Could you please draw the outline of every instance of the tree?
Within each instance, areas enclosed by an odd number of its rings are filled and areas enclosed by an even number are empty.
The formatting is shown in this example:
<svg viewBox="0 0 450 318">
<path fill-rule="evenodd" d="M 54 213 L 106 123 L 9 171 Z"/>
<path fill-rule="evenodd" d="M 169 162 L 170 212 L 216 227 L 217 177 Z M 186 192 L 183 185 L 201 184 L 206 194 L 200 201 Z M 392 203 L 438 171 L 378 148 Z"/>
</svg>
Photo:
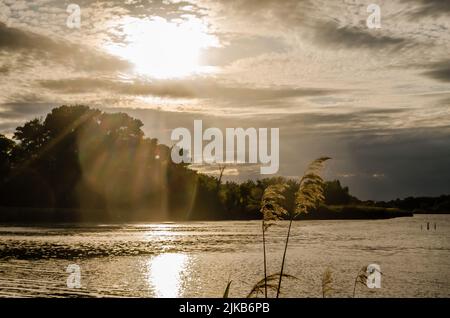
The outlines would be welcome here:
<svg viewBox="0 0 450 318">
<path fill-rule="evenodd" d="M 339 180 L 335 180 L 333 181 L 329 181 L 324 183 L 324 193 L 325 201 L 324 199 L 325 204 L 332 205 L 343 205 L 348 204 L 352 201 L 352 197 L 349 193 L 349 187 L 342 187 Z"/>
<path fill-rule="evenodd" d="M 11 158 L 15 145 L 14 141 L 1 134 L 0 135 L 0 182 L 3 182 L 8 175 L 10 171 L 11 165 Z"/>
<path fill-rule="evenodd" d="M 49 138 L 48 133 L 45 128 L 43 124 L 42 119 L 34 119 L 21 126 L 16 128 L 13 138 L 19 142 L 16 153 L 16 158 L 20 161 L 29 161 L 36 158 L 39 154 L 39 152 L 45 145 Z"/>
</svg>

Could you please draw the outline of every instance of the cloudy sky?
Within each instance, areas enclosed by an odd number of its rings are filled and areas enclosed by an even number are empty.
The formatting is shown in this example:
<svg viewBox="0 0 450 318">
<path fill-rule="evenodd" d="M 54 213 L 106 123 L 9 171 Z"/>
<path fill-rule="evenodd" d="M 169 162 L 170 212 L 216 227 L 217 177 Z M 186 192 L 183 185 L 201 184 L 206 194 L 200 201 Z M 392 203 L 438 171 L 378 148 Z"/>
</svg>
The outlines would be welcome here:
<svg viewBox="0 0 450 318">
<path fill-rule="evenodd" d="M 412 195 L 438 195 L 450 192 L 450 1 L 444 0 L 340 0 L 228 0 L 224 1 L 184 0 L 34 1 L 0 0 L 0 132 L 9 135 L 26 120 L 45 115 L 53 106 L 82 103 L 110 111 L 124 111 L 142 120 L 146 134 L 170 144 L 170 132 L 177 127 L 193 127 L 193 119 L 202 119 L 205 127 L 276 127 L 280 129 L 280 175 L 292 177 L 302 174 L 307 162 L 323 154 L 334 158 L 326 170 L 326 178 L 338 178 L 362 199 L 390 199 Z M 239 166 L 228 169 L 226 177 L 237 180 L 259 177 L 259 167 Z M 366 26 L 367 6 L 372 3 L 379 5 L 381 12 L 381 28 L 371 29 Z M 70 2 L 81 8 L 81 28 L 70 28 L 66 23 L 72 12 L 66 12 Z"/>
</svg>

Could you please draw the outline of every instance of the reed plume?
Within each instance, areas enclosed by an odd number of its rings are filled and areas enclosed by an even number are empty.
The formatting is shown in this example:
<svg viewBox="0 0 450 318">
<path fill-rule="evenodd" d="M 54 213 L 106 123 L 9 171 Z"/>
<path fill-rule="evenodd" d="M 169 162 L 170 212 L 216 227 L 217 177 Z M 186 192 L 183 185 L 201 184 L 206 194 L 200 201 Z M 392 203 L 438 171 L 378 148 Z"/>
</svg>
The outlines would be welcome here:
<svg viewBox="0 0 450 318">
<path fill-rule="evenodd" d="M 332 271 L 328 268 L 327 268 L 324 273 L 322 277 L 322 294 L 323 298 L 324 298 L 333 291 L 332 283 L 333 283 Z"/>
<path fill-rule="evenodd" d="M 277 291 L 277 286 L 276 281 L 281 274 L 279 273 L 276 273 L 266 276 L 254 285 L 254 286 L 250 292 L 247 296 L 247 298 L 256 297 L 260 294 L 266 293 L 267 289 L 269 289 L 273 291 Z M 297 279 L 297 277 L 287 274 L 283 274 L 284 277 L 288 279 Z"/>
<path fill-rule="evenodd" d="M 290 218 L 288 230 L 286 238 L 285 245 L 281 267 L 277 292 L 277 298 L 279 297 L 286 256 L 292 222 L 298 215 L 309 213 L 311 210 L 316 208 L 320 202 L 324 201 L 323 189 L 324 183 L 319 174 L 323 167 L 325 162 L 332 158 L 326 157 L 322 157 L 315 160 L 309 165 L 300 181 L 300 186 L 295 198 L 295 211 L 290 214 Z"/>
<path fill-rule="evenodd" d="M 353 293 L 353 298 L 355 297 L 356 289 L 356 287 L 358 283 L 363 285 L 366 286 L 367 282 L 367 266 L 363 266 L 359 271 L 357 274 L 357 276 L 355 277 Z"/>
<path fill-rule="evenodd" d="M 265 233 L 273 223 L 275 221 L 283 218 L 287 214 L 287 210 L 282 206 L 282 202 L 285 200 L 285 196 L 283 194 L 287 186 L 283 184 L 277 184 L 275 185 L 271 185 L 266 188 L 263 194 L 261 202 L 261 207 L 260 211 L 263 215 L 262 225 L 263 243 L 264 269 L 264 294 L 266 299 L 267 297 L 268 282 L 267 275 L 266 245 L 265 238 Z"/>
</svg>

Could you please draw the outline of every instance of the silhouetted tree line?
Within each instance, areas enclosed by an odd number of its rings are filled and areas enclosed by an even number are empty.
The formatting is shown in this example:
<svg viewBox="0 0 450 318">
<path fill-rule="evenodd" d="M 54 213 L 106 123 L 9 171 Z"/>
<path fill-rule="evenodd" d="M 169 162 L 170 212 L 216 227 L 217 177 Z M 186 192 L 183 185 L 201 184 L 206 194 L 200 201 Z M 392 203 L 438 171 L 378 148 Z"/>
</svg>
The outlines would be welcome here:
<svg viewBox="0 0 450 318">
<path fill-rule="evenodd" d="M 145 137 L 142 130 L 143 122 L 124 113 L 107 113 L 81 105 L 56 107 L 44 118 L 32 120 L 16 128 L 12 140 L 0 134 L 0 208 L 0 213 L 22 221 L 42 220 L 55 221 L 117 221 L 174 220 L 259 219 L 260 202 L 265 188 L 271 184 L 287 183 L 286 199 L 287 205 L 294 205 L 294 195 L 299 186 L 298 181 L 276 177 L 240 183 L 231 182 L 221 183 L 220 178 L 200 174 L 190 169 L 184 164 L 174 164 L 170 158 L 171 148 L 161 144 L 155 139 Z M 361 201 L 349 194 L 349 189 L 336 180 L 324 184 L 325 205 L 355 204 Z"/>
<path fill-rule="evenodd" d="M 170 159 L 170 150 L 167 146 L 159 144 L 156 139 L 146 138 L 142 130 L 142 122 L 123 113 L 106 113 L 83 105 L 55 107 L 44 119 L 34 119 L 15 129 L 13 140 L 0 136 L 0 205 L 6 207 L 46 208 L 49 212 L 49 219 L 62 217 L 66 213 L 68 219 L 89 220 L 125 220 L 186 218 L 183 213 L 188 205 L 194 211 L 200 204 L 198 199 L 200 195 L 207 196 L 211 190 L 202 186 L 209 183 L 198 179 L 209 179 L 188 169 L 182 165 L 174 165 Z"/>
<path fill-rule="evenodd" d="M 450 213 L 450 195 L 442 195 L 437 197 L 409 197 L 402 199 L 397 198 L 396 200 L 392 200 L 387 202 L 383 201 L 376 202 L 371 204 L 382 207 L 392 207 L 411 211 L 415 213 Z"/>
</svg>

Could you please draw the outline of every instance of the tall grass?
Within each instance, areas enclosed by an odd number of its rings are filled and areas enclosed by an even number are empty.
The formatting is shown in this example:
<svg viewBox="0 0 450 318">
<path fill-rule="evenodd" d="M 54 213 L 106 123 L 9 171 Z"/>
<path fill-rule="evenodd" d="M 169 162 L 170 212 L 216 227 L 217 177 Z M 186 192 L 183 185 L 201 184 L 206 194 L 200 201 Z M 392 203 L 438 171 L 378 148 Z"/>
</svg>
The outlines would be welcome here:
<svg viewBox="0 0 450 318">
<path fill-rule="evenodd" d="M 265 275 L 264 278 L 257 282 L 247 296 L 246 298 L 257 297 L 262 293 L 267 299 L 267 291 L 270 290 L 274 292 L 278 292 L 279 288 L 276 282 L 281 275 L 287 279 L 299 279 L 292 275 L 286 274 L 282 274 L 279 272 L 269 275 Z M 334 280 L 333 277 L 333 273 L 329 267 L 324 272 L 321 279 L 321 283 L 322 297 L 325 298 L 329 295 L 335 290 L 332 285 Z M 353 292 L 353 299 L 356 294 L 356 288 L 359 284 L 367 288 L 368 266 L 363 266 L 357 273 L 354 281 Z M 229 298 L 229 294 L 230 288 L 232 281 L 229 279 L 222 298 Z"/>
<path fill-rule="evenodd" d="M 263 246 L 263 253 L 264 271 L 264 293 L 266 299 L 267 297 L 267 266 L 266 253 L 265 234 L 265 223 L 263 219 L 262 224 L 262 228 Z"/>
<path fill-rule="evenodd" d="M 322 297 L 324 298 L 333 291 L 332 283 L 333 283 L 332 271 L 328 268 L 329 269 L 326 269 L 322 277 L 322 285 L 321 283 L 322 289 Z"/>
<path fill-rule="evenodd" d="M 277 286 L 276 282 L 281 274 L 280 273 L 276 273 L 264 277 L 263 279 L 256 283 L 248 295 L 247 298 L 254 297 L 256 297 L 264 291 L 264 293 L 266 293 L 268 289 L 275 291 L 277 290 Z M 296 277 L 288 274 L 283 274 L 284 277 L 290 279 L 297 279 Z"/>
<path fill-rule="evenodd" d="M 230 279 L 227 284 L 226 288 L 223 295 L 223 298 L 229 298 L 229 294 L 230 288 L 232 282 Z"/>
<path fill-rule="evenodd" d="M 268 186 L 265 190 L 262 197 L 260 211 L 263 215 L 262 222 L 262 231 L 264 278 L 257 282 L 249 293 L 247 297 L 256 297 L 261 293 L 267 299 L 269 290 L 276 292 L 276 299 L 280 296 L 283 277 L 287 279 L 298 279 L 294 276 L 284 273 L 287 252 L 292 224 L 293 220 L 301 214 L 305 214 L 315 209 L 318 205 L 324 201 L 323 187 L 324 182 L 319 174 L 323 168 L 326 161 L 332 159 L 328 157 L 322 157 L 313 161 L 307 168 L 304 174 L 300 180 L 299 188 L 295 195 L 295 207 L 293 211 L 289 211 L 285 208 L 286 204 L 286 198 L 284 193 L 287 188 L 288 184 L 277 184 Z M 275 221 L 289 219 L 289 224 L 286 236 L 280 272 L 268 276 L 267 272 L 266 233 Z M 325 297 L 333 291 L 332 283 L 333 283 L 332 271 L 327 268 L 323 274 L 321 283 L 322 291 L 322 297 Z M 367 266 L 363 266 L 358 272 L 354 282 L 353 291 L 353 298 L 356 293 L 356 288 L 358 284 L 366 285 L 367 277 Z M 231 283 L 230 279 L 224 293 L 223 297 L 228 299 Z"/>
<path fill-rule="evenodd" d="M 276 293 L 277 299 L 280 294 L 286 259 L 287 250 L 289 242 L 290 234 L 293 220 L 301 214 L 308 213 L 315 208 L 324 200 L 323 189 L 324 182 L 319 174 L 323 167 L 325 162 L 332 158 L 326 157 L 322 157 L 313 161 L 307 168 L 304 174 L 300 180 L 300 185 L 295 197 L 295 207 L 293 211 L 287 211 L 284 207 L 286 199 L 283 193 L 288 185 L 282 184 L 273 185 L 266 188 L 263 195 L 261 203 L 261 212 L 263 215 L 263 226 L 262 224 L 263 236 L 264 266 L 265 286 L 265 295 L 267 298 L 267 273 L 265 232 L 273 221 L 284 219 L 289 219 L 289 224 L 286 237 Z"/>
<path fill-rule="evenodd" d="M 353 292 L 353 299 L 355 296 L 356 292 L 356 288 L 358 283 L 362 285 L 366 286 L 367 278 L 367 266 L 363 266 L 359 271 L 357 274 L 357 276 L 355 278 Z"/>
<path fill-rule="evenodd" d="M 261 202 L 261 208 L 260 210 L 263 216 L 262 225 L 263 249 L 264 275 L 264 294 L 267 299 L 267 291 L 268 287 L 267 286 L 268 281 L 267 272 L 266 245 L 265 236 L 266 232 L 273 223 L 273 222 L 282 218 L 287 214 L 287 210 L 282 206 L 283 201 L 285 200 L 285 196 L 283 194 L 287 186 L 283 184 L 270 185 L 272 186 L 267 187 L 263 194 Z"/>
</svg>

